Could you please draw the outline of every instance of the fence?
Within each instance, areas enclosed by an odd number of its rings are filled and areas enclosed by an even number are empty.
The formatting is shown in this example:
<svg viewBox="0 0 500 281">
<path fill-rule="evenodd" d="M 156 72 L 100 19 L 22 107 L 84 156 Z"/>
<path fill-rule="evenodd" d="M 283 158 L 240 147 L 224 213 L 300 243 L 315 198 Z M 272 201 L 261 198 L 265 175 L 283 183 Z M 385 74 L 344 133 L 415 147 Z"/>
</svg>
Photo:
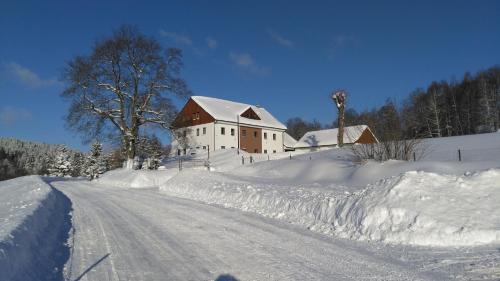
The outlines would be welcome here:
<svg viewBox="0 0 500 281">
<path fill-rule="evenodd" d="M 500 161 L 500 148 L 492 147 L 486 147 L 484 148 L 474 148 L 438 149 L 429 149 L 419 155 L 419 153 L 413 156 L 413 160 L 420 161 L 457 161 L 461 162 L 484 161 Z"/>
</svg>

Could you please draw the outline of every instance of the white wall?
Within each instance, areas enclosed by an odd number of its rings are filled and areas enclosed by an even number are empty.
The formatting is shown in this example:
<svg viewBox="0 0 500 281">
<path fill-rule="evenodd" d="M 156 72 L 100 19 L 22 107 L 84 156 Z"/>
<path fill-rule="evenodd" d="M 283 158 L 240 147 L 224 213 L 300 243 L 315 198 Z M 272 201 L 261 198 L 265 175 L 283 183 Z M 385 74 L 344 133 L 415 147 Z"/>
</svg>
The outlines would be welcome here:
<svg viewBox="0 0 500 281">
<path fill-rule="evenodd" d="M 189 147 L 193 149 L 197 148 L 201 149 L 210 147 L 210 151 L 221 149 L 223 145 L 225 149 L 236 148 L 238 147 L 238 129 L 237 125 L 223 122 L 217 122 L 187 127 L 190 129 L 189 140 Z M 284 151 L 283 146 L 283 132 L 279 130 L 266 129 L 262 129 L 262 154 L 266 149 L 268 154 L 272 154 L 274 150 L 279 153 Z M 174 155 L 177 153 L 178 145 L 177 141 L 173 138 L 172 143 L 172 150 L 171 154 Z M 221 135 L 221 128 L 225 127 L 225 134 Z M 231 135 L 231 129 L 234 129 L 234 136 Z M 206 134 L 203 134 L 203 128 L 206 128 Z M 267 139 L 264 139 L 264 133 L 267 133 Z M 276 140 L 273 140 L 273 134 L 276 134 Z M 177 129 L 182 132 L 185 128 Z M 197 135 L 197 130 L 199 130 L 199 135 Z M 214 141 L 214 133 L 215 135 L 215 144 Z"/>
<path fill-rule="evenodd" d="M 215 146 L 214 144 L 215 149 L 220 149 L 223 145 L 226 149 L 233 148 L 237 148 L 238 146 L 238 127 L 235 125 L 221 122 L 217 122 L 216 124 L 215 122 Z M 221 133 L 221 128 L 225 128 L 225 133 L 223 136 Z M 234 136 L 231 135 L 231 129 L 234 129 Z"/>
<path fill-rule="evenodd" d="M 197 125 L 186 128 L 187 129 L 190 129 L 188 137 L 189 137 L 189 146 L 192 150 L 196 148 L 201 149 L 210 147 L 210 150 L 213 150 L 213 146 L 214 146 L 213 142 L 214 140 L 213 135 L 214 127 L 214 123 L 206 123 L 208 124 Z M 178 144 L 177 140 L 173 139 L 171 144 L 172 148 L 171 155 L 177 154 Z M 181 132 L 186 129 L 181 128 L 176 130 Z M 206 128 L 206 132 L 207 133 L 203 134 L 203 128 Z M 199 135 L 197 135 L 197 130 L 199 130 Z"/>
<path fill-rule="evenodd" d="M 266 149 L 268 154 L 272 154 L 274 150 L 277 154 L 284 151 L 283 144 L 283 132 L 278 130 L 266 129 L 262 129 L 262 153 L 266 153 Z M 273 140 L 273 134 L 277 135 L 276 136 L 276 140 Z M 264 138 L 265 133 L 267 133 L 267 139 Z"/>
</svg>

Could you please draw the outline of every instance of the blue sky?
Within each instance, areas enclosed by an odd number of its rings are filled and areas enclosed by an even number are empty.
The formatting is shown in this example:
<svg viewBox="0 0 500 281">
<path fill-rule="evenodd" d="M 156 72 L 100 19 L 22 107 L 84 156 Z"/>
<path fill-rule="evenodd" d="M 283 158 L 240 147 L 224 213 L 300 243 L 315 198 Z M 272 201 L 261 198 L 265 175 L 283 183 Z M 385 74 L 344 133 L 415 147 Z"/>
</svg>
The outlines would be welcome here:
<svg viewBox="0 0 500 281">
<path fill-rule="evenodd" d="M 388 97 L 400 102 L 410 92 L 418 87 L 425 87 L 433 80 L 460 79 L 466 71 L 474 72 L 500 63 L 500 1 L 407 1 L 265 1 L 7 1 L 3 0 L 0 12 L 0 135 L 51 143 L 64 143 L 74 148 L 87 150 L 87 146 L 81 144 L 79 136 L 65 129 L 63 118 L 68 105 L 58 97 L 64 86 L 58 79 L 66 62 L 77 55 L 88 54 L 95 40 L 106 36 L 123 23 L 137 25 L 142 32 L 156 37 L 165 46 L 181 47 L 185 53 L 183 76 L 195 94 L 222 98 L 264 106 L 283 122 L 295 116 L 330 124 L 335 117 L 334 107 L 328 96 L 333 89 L 343 88 L 349 91 L 348 105 L 360 111 L 381 105 Z"/>
</svg>

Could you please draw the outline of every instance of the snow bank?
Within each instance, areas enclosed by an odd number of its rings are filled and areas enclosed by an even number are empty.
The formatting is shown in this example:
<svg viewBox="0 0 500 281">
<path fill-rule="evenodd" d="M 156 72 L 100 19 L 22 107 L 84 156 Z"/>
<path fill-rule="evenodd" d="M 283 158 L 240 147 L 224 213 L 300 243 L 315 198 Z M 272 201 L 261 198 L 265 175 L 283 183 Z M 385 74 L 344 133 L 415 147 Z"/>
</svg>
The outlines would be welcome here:
<svg viewBox="0 0 500 281">
<path fill-rule="evenodd" d="M 301 186 L 294 187 L 277 184 L 250 182 L 223 174 L 198 171 L 183 171 L 162 185 L 159 190 L 170 195 L 229 207 L 251 212 L 305 226 L 315 231 L 337 235 L 351 239 L 382 241 L 390 243 L 435 246 L 466 246 L 493 243 L 500 243 L 500 215 L 497 211 L 500 207 L 500 169 L 459 176 L 413 171 L 383 180 L 362 189 L 354 189 L 342 185 L 325 187 L 321 185 Z"/>
<path fill-rule="evenodd" d="M 110 186 L 130 188 L 144 188 L 157 187 L 167 181 L 179 171 L 172 168 L 173 169 L 159 170 L 138 170 L 118 169 L 110 171 L 105 173 L 99 178 L 93 181 L 97 184 L 103 186 Z"/>
<path fill-rule="evenodd" d="M 71 204 L 69 200 L 58 191 L 53 189 L 38 176 L 28 176 L 0 182 L 0 280 L 62 280 L 62 272 L 63 266 L 69 255 L 69 250 L 64 244 L 67 240 L 70 227 L 70 213 Z"/>
</svg>

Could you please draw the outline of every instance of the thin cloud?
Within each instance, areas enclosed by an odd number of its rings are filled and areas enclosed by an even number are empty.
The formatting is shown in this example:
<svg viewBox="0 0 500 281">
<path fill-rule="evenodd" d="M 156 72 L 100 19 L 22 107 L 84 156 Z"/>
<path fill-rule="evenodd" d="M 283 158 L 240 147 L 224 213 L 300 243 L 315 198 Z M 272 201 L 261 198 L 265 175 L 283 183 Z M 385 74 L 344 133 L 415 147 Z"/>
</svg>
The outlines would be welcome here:
<svg viewBox="0 0 500 281">
<path fill-rule="evenodd" d="M 193 42 L 191 38 L 185 35 L 177 34 L 179 33 L 170 32 L 160 29 L 159 34 L 160 32 L 160 36 L 167 38 L 170 40 L 174 41 L 176 43 L 184 45 L 191 46 L 193 45 Z"/>
<path fill-rule="evenodd" d="M 230 53 L 229 54 L 229 58 L 232 63 L 239 68 L 256 74 L 264 74 L 262 75 L 268 74 L 268 72 L 267 68 L 259 66 L 255 61 L 255 60 L 250 54 L 246 53 L 240 53 L 232 52 Z"/>
<path fill-rule="evenodd" d="M 25 109 L 8 106 L 0 108 L 0 124 L 4 126 L 10 127 L 18 123 L 24 121 L 29 120 L 33 117 L 32 116 L 31 112 Z"/>
<path fill-rule="evenodd" d="M 328 52 L 328 56 L 331 60 L 332 59 L 337 56 L 340 51 L 345 48 L 355 46 L 359 43 L 358 39 L 354 36 L 350 35 L 345 35 L 341 34 L 334 37 L 331 41 L 330 46 Z"/>
<path fill-rule="evenodd" d="M 18 80 L 24 84 L 30 87 L 37 88 L 51 86 L 59 84 L 58 80 L 56 78 L 42 79 L 38 74 L 31 70 L 15 62 L 10 62 L 5 65 L 8 72 L 12 75 Z"/>
<path fill-rule="evenodd" d="M 207 37 L 206 40 L 207 46 L 211 49 L 216 49 L 218 46 L 218 42 L 214 39 L 210 37 Z"/>
<path fill-rule="evenodd" d="M 272 30 L 268 30 L 268 34 L 272 40 L 282 46 L 290 48 L 294 46 L 294 42 L 284 37 L 276 32 Z"/>
</svg>

